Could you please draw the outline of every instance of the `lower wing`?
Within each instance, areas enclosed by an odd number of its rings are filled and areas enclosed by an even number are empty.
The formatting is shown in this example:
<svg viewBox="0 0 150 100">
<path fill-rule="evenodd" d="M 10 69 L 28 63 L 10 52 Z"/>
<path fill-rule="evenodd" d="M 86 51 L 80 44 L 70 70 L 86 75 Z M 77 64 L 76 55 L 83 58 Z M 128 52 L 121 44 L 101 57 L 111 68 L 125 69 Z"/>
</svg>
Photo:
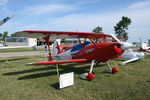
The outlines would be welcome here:
<svg viewBox="0 0 150 100">
<path fill-rule="evenodd" d="M 55 61 L 55 60 L 44 62 L 40 62 L 28 63 L 28 65 L 34 65 L 47 64 L 56 64 L 63 63 L 76 62 L 89 61 L 86 59 L 75 59 L 73 60 L 65 60 Z"/>
</svg>

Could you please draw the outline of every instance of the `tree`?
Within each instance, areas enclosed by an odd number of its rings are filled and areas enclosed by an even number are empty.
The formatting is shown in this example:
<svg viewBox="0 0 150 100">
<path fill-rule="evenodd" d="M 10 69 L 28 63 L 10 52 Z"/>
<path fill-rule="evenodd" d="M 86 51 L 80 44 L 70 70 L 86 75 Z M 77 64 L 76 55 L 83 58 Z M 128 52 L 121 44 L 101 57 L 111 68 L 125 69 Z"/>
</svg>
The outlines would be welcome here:
<svg viewBox="0 0 150 100">
<path fill-rule="evenodd" d="M 61 39 L 61 42 L 64 43 L 66 42 L 66 39 Z"/>
<path fill-rule="evenodd" d="M 16 33 L 11 34 L 12 37 L 16 37 L 17 36 Z"/>
<path fill-rule="evenodd" d="M 2 33 L 0 33 L 0 40 L 2 37 Z"/>
<path fill-rule="evenodd" d="M 128 25 L 130 25 L 132 21 L 131 20 L 130 18 L 123 16 L 121 21 L 118 21 L 120 22 L 115 25 L 117 26 L 114 26 L 115 34 L 117 34 L 117 36 L 124 38 L 125 38 L 125 41 L 128 40 L 128 32 L 126 32 L 128 29 Z"/>
<path fill-rule="evenodd" d="M 99 27 L 94 28 L 92 32 L 97 33 L 104 33 L 102 31 L 102 27 L 101 27 L 97 26 Z"/>
<path fill-rule="evenodd" d="M 9 32 L 5 31 L 2 36 L 2 40 L 4 41 L 5 44 L 5 39 L 8 35 L 8 33 Z"/>
</svg>

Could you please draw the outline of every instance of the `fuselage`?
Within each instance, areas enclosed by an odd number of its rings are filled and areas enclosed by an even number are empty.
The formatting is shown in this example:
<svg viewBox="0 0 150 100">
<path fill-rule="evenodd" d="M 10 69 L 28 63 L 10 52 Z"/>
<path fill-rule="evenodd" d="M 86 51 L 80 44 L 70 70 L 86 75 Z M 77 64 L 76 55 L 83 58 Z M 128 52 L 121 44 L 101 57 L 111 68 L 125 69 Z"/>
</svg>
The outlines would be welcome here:
<svg viewBox="0 0 150 100">
<path fill-rule="evenodd" d="M 64 52 L 60 54 L 58 54 L 57 59 L 62 60 L 80 59 L 88 59 L 90 61 L 94 59 L 94 60 L 99 61 L 105 62 L 109 60 L 109 59 L 113 59 L 119 57 L 124 51 L 121 50 L 121 44 L 117 42 L 100 43 L 93 43 L 95 44 L 88 42 L 83 44 L 78 44 L 74 45 L 71 49 Z"/>
</svg>

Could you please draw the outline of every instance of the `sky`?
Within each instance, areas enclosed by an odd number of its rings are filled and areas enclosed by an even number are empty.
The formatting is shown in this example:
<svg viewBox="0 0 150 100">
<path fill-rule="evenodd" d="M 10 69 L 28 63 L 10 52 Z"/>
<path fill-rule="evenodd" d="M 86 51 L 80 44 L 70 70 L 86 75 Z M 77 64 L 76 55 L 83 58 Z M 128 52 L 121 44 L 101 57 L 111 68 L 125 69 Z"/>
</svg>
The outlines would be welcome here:
<svg viewBox="0 0 150 100">
<path fill-rule="evenodd" d="M 99 26 L 103 28 L 103 32 L 107 34 L 115 33 L 114 30 L 114 26 L 121 20 L 122 16 L 124 16 L 129 17 L 132 21 L 131 26 L 130 24 L 128 28 L 129 42 L 139 42 L 140 37 L 141 38 L 143 42 L 147 42 L 148 39 L 150 39 L 150 0 L 0 0 L 0 20 L 8 16 L 15 15 L 14 17 L 0 27 L 0 33 L 3 33 L 4 31 L 8 31 L 9 35 L 13 33 L 18 31 L 29 30 L 42 30 L 63 31 L 72 31 L 91 32 L 95 27 Z"/>
</svg>

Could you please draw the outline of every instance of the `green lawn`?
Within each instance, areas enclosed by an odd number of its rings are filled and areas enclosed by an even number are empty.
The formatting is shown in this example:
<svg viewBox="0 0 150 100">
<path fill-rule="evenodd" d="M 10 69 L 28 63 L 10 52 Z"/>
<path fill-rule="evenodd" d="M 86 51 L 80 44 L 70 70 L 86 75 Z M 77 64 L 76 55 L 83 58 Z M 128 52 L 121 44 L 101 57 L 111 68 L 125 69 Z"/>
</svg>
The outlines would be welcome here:
<svg viewBox="0 0 150 100">
<path fill-rule="evenodd" d="M 74 72 L 75 75 L 74 80 L 75 84 L 73 86 L 65 88 L 61 90 L 58 88 L 58 84 L 55 65 L 49 65 L 29 66 L 25 66 L 26 62 L 27 63 L 38 61 L 44 61 L 44 56 L 27 56 L 25 57 L 14 57 L 8 58 L 8 62 L 3 61 L 5 60 L 0 60 L 0 100 L 149 100 L 150 96 L 150 56 L 148 56 L 141 60 L 133 63 L 128 64 L 124 66 L 119 66 L 119 72 L 115 74 L 108 74 L 103 72 L 106 67 L 107 66 L 103 63 L 100 64 L 94 67 L 93 73 L 94 72 L 96 77 L 94 80 L 90 81 L 82 80 L 79 78 L 80 74 L 85 73 L 83 72 L 88 72 L 89 70 L 90 63 L 71 63 L 63 64 L 59 65 L 60 74 L 61 73 Z M 117 64 L 122 61 L 119 60 L 125 60 L 123 59 L 116 59 Z M 114 65 L 112 61 L 111 60 L 110 63 L 113 67 Z"/>
<path fill-rule="evenodd" d="M 0 53 L 7 52 L 22 52 L 35 51 L 35 50 L 32 49 L 34 48 L 12 48 L 10 49 L 0 49 Z M 44 48 L 39 47 L 39 49 L 38 47 L 36 51 L 40 51 L 44 51 Z"/>
</svg>

